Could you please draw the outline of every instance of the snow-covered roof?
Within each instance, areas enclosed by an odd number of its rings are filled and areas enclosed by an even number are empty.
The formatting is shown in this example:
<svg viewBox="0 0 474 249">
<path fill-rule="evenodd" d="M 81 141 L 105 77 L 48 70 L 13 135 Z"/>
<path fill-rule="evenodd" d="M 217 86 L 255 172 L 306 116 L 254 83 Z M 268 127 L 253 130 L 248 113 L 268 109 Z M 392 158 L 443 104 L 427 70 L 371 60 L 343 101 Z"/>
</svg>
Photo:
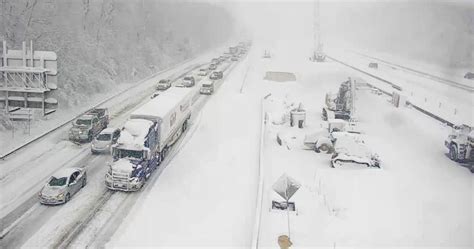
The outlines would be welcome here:
<svg viewBox="0 0 474 249">
<path fill-rule="evenodd" d="M 143 149 L 145 139 L 148 133 L 149 129 L 153 124 L 153 122 L 148 120 L 140 119 L 129 119 L 125 124 L 123 128 L 120 136 L 118 140 L 119 147 L 128 149 L 133 150 L 139 150 Z"/>
<path fill-rule="evenodd" d="M 82 115 L 77 119 L 88 120 L 92 119 L 96 116 L 89 114 L 83 114 L 85 115 Z"/>
<path fill-rule="evenodd" d="M 165 116 L 187 96 L 191 92 L 191 88 L 183 88 L 173 87 L 164 92 L 158 96 L 152 99 L 131 114 L 131 119 L 145 119 L 150 120 L 157 121 L 161 119 Z"/>
<path fill-rule="evenodd" d="M 69 177 L 74 171 L 81 170 L 80 168 L 64 168 L 54 173 L 53 174 L 52 176 L 56 178 Z"/>
<path fill-rule="evenodd" d="M 113 128 L 109 127 L 110 128 L 107 128 L 101 131 L 100 133 L 103 134 L 109 134 L 113 133 L 116 129 L 117 128 Z"/>
<path fill-rule="evenodd" d="M 343 153 L 349 155 L 347 156 L 352 156 L 362 158 L 370 158 L 372 154 L 372 153 L 367 146 L 363 143 L 350 136 L 342 136 L 338 137 L 335 143 L 335 151 L 338 153 Z"/>
</svg>

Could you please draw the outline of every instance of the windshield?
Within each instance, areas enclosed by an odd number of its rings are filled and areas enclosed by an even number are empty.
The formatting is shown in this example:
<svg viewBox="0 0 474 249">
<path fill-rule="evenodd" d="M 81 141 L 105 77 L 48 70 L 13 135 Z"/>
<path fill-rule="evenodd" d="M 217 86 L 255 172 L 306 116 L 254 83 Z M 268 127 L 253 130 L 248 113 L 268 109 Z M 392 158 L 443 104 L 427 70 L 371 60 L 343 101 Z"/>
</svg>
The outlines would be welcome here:
<svg viewBox="0 0 474 249">
<path fill-rule="evenodd" d="M 118 155 L 117 153 L 118 158 L 131 158 L 142 159 L 143 153 L 143 151 L 127 150 L 118 150 Z"/>
<path fill-rule="evenodd" d="M 100 141 L 110 141 L 111 139 L 111 134 L 100 134 L 97 136 L 97 140 Z"/>
<path fill-rule="evenodd" d="M 159 83 L 167 83 L 167 80 L 160 80 Z"/>
<path fill-rule="evenodd" d="M 204 84 L 201 86 L 206 87 L 212 87 L 212 84 Z"/>
<path fill-rule="evenodd" d="M 77 119 L 75 123 L 77 125 L 87 125 L 87 126 L 91 124 L 91 120 L 89 119 Z"/>
<path fill-rule="evenodd" d="M 193 79 L 190 77 L 185 77 L 184 80 L 188 80 L 191 81 Z"/>
<path fill-rule="evenodd" d="M 49 186 L 62 186 L 66 185 L 67 179 L 67 177 L 63 177 L 59 178 L 52 177 L 49 182 Z"/>
</svg>

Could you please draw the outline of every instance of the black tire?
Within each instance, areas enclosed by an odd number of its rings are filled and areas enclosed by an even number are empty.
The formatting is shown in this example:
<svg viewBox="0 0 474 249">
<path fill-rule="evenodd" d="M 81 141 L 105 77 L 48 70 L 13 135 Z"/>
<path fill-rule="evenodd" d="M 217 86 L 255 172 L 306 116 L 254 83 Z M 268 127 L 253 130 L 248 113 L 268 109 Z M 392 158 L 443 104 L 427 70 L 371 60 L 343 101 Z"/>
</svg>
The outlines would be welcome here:
<svg viewBox="0 0 474 249">
<path fill-rule="evenodd" d="M 65 199 L 65 203 L 69 202 L 70 198 L 70 194 L 68 193 L 67 192 Z"/>
<path fill-rule="evenodd" d="M 81 188 L 85 187 L 85 186 L 87 183 L 87 177 L 84 177 L 82 181 L 82 185 Z"/>
<path fill-rule="evenodd" d="M 320 153 L 324 153 L 329 154 L 330 152 L 330 146 L 328 146 L 328 145 L 324 143 L 318 147 L 316 152 Z"/>
<path fill-rule="evenodd" d="M 182 132 L 184 132 L 187 128 L 187 123 L 188 121 L 187 120 L 183 123 L 182 128 Z"/>
<path fill-rule="evenodd" d="M 457 146 L 453 144 L 449 147 L 449 158 L 454 161 L 458 161 L 458 159 L 457 154 L 458 154 L 457 150 Z"/>
</svg>

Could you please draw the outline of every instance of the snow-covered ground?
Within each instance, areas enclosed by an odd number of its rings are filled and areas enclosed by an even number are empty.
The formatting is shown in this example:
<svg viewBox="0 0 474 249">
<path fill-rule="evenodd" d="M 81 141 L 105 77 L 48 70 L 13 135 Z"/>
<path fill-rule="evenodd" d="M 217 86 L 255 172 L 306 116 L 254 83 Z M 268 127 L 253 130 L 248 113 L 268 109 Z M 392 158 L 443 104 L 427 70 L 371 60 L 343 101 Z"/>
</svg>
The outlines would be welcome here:
<svg viewBox="0 0 474 249">
<path fill-rule="evenodd" d="M 265 179 L 261 224 L 259 235 L 259 248 L 276 248 L 278 235 L 288 234 L 286 212 L 270 211 L 271 201 L 283 201 L 271 188 L 274 182 L 285 172 L 303 185 L 292 199 L 296 204 L 297 211 L 290 214 L 292 248 L 473 248 L 473 176 L 468 170 L 447 158 L 443 142 L 449 131 L 447 127 L 415 110 L 407 108 L 394 108 L 390 103 L 388 97 L 376 95 L 367 90 L 357 90 L 356 110 L 360 129 L 365 132 L 366 142 L 382 159 L 382 169 L 356 168 L 334 169 L 330 167 L 330 155 L 316 153 L 303 147 L 304 136 L 324 127 L 320 117 L 325 93 L 329 91 L 337 91 L 339 84 L 348 77 L 361 76 L 369 82 L 374 81 L 334 62 L 318 64 L 308 62 L 301 58 L 298 62 L 292 60 L 289 69 L 295 64 L 300 66 L 295 73 L 300 77 L 293 83 L 260 82 L 261 87 L 272 89 L 272 96 L 264 103 L 270 119 L 266 127 L 263 159 Z M 290 128 L 288 122 L 282 125 L 275 125 L 272 121 L 279 120 L 283 110 L 293 102 L 297 106 L 300 102 L 304 104 L 307 114 L 307 127 L 303 129 Z M 283 136 L 283 146 L 279 146 L 276 140 L 277 132 Z M 275 60 L 290 61 L 275 52 Z"/>
</svg>

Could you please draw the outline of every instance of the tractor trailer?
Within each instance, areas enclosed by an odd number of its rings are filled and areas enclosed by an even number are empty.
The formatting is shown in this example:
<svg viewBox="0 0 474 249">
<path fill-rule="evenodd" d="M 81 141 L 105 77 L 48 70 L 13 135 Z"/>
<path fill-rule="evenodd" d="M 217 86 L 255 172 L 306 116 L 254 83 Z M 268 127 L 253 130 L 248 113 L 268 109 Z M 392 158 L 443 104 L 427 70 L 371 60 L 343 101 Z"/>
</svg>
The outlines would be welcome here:
<svg viewBox="0 0 474 249">
<path fill-rule="evenodd" d="M 196 90 L 191 88 L 180 88 L 172 87 L 133 112 L 128 120 L 124 125 L 121 131 L 121 135 L 117 142 L 112 148 L 113 161 L 110 165 L 105 177 L 105 183 L 108 188 L 113 190 L 130 191 L 136 191 L 142 188 L 146 181 L 154 170 L 159 166 L 166 156 L 169 149 L 178 139 L 187 128 L 189 120 L 191 116 L 193 100 L 192 100 Z"/>
</svg>

